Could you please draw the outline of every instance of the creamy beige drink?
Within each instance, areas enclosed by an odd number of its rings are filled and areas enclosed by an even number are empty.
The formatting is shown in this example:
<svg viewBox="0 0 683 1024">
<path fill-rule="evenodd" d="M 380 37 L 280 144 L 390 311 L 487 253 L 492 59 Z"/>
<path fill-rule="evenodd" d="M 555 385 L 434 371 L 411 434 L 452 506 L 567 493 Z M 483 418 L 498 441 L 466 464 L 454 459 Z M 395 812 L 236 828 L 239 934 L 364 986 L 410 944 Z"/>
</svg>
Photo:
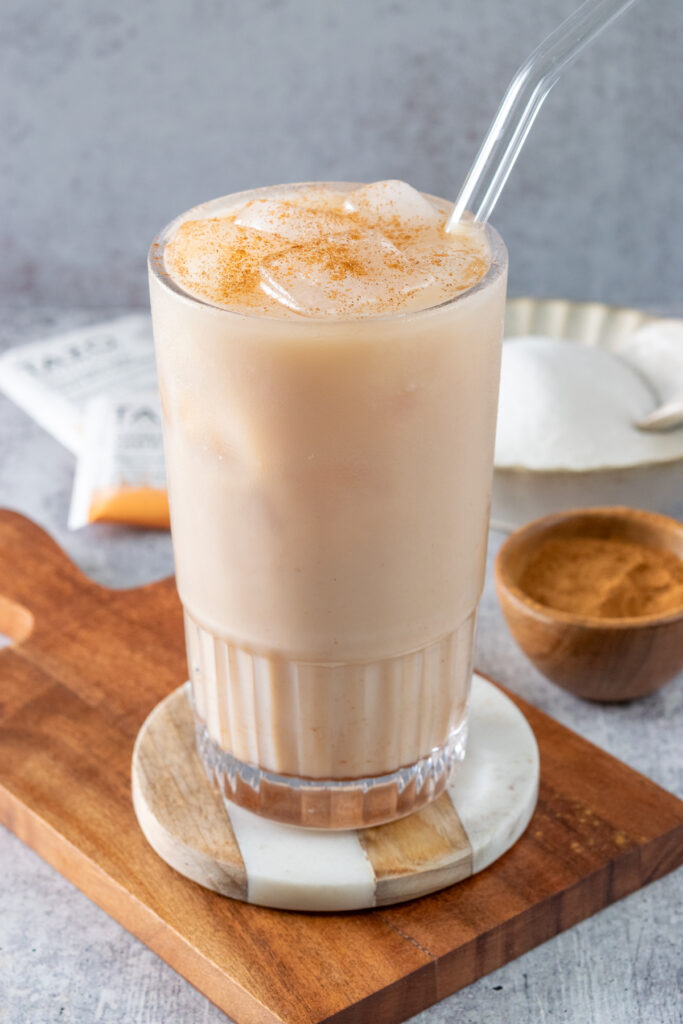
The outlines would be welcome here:
<svg viewBox="0 0 683 1024">
<path fill-rule="evenodd" d="M 178 590 L 185 610 L 188 655 L 201 756 L 229 798 L 276 819 L 321 827 L 353 827 L 399 817 L 438 795 L 464 751 L 475 612 L 483 582 L 505 292 L 506 257 L 498 235 L 476 224 L 464 225 L 456 236 L 444 234 L 447 207 L 396 181 L 364 186 L 286 186 L 237 195 L 195 208 L 164 231 L 151 250 L 151 297 L 162 404 Z"/>
</svg>

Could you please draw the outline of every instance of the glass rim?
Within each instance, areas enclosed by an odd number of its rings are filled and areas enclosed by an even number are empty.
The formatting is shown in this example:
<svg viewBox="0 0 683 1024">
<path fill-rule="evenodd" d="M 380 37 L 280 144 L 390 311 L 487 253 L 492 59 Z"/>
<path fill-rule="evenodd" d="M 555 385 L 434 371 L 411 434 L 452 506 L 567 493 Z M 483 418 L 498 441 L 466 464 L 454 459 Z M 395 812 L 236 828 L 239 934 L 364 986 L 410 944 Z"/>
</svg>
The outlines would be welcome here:
<svg viewBox="0 0 683 1024">
<path fill-rule="evenodd" d="M 196 205 L 172 219 L 154 238 L 148 251 L 148 269 L 161 286 L 192 304 L 240 319 L 273 324 L 304 325 L 321 329 L 328 325 L 375 323 L 406 320 L 435 313 L 471 297 L 495 283 L 507 269 L 507 249 L 503 240 L 494 227 L 487 221 L 483 225 L 490 248 L 491 262 L 485 275 L 475 284 L 454 296 L 433 305 L 418 309 L 373 315 L 335 318 L 294 316 L 275 316 L 262 313 L 235 310 L 196 296 L 182 287 L 171 276 L 164 266 L 165 248 L 177 227 L 195 211 L 203 211 L 205 215 L 208 207 L 236 199 L 262 198 L 264 193 L 282 189 L 301 190 L 323 186 L 342 190 L 361 187 L 365 183 L 353 182 L 301 182 L 261 187 L 228 194 Z M 427 193 L 422 193 L 441 204 L 445 201 Z"/>
</svg>

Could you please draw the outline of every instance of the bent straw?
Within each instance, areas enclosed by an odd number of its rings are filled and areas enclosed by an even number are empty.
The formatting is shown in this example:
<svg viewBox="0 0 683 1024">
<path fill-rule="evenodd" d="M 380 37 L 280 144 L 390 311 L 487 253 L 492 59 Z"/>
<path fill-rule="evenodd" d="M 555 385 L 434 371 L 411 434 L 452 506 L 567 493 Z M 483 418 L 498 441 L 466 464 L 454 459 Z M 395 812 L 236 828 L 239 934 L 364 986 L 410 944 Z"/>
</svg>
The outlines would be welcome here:
<svg viewBox="0 0 683 1024">
<path fill-rule="evenodd" d="M 526 138 L 544 100 L 564 69 L 572 62 L 582 49 L 637 0 L 587 0 L 536 48 L 514 76 L 465 181 L 446 226 L 446 231 L 454 230 L 466 210 L 471 210 L 476 221 L 488 221 Z"/>
</svg>

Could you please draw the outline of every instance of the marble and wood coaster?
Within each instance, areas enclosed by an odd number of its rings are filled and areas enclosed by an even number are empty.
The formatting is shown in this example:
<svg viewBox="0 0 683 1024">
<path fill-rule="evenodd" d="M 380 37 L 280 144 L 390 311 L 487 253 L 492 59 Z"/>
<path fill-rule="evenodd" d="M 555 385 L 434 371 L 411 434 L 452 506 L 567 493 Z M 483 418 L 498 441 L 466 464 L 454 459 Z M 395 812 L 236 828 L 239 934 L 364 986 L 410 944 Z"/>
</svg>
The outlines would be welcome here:
<svg viewBox="0 0 683 1024">
<path fill-rule="evenodd" d="M 288 910 L 339 911 L 386 905 L 418 897 L 453 884 L 488 867 L 517 841 L 529 822 L 536 804 L 539 780 L 539 757 L 535 736 L 521 712 L 495 685 L 475 675 L 472 689 L 468 753 L 449 788 L 432 805 L 396 822 L 360 830 L 340 832 L 305 829 L 269 821 L 228 802 L 226 811 L 219 791 L 208 781 L 195 750 L 194 724 L 185 684 L 157 705 L 142 725 L 133 753 L 132 778 L 134 806 L 142 830 L 154 850 L 179 873 L 218 893 L 252 903 Z"/>
</svg>

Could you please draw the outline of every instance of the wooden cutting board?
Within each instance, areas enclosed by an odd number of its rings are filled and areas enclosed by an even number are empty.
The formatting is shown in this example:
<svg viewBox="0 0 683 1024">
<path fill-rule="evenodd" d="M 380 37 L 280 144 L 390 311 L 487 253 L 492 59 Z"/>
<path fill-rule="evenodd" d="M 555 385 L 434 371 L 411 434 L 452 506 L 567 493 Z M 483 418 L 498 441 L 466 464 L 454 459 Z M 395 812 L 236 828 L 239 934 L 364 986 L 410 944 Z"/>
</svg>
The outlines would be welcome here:
<svg viewBox="0 0 683 1024">
<path fill-rule="evenodd" d="M 184 879 L 154 853 L 137 826 L 130 795 L 131 754 L 138 729 L 153 707 L 186 679 L 181 614 L 172 579 L 131 591 L 110 591 L 86 580 L 42 530 L 17 514 L 0 511 L 0 630 L 15 639 L 15 645 L 0 651 L 0 819 L 25 842 L 241 1024 L 375 1021 L 388 1024 L 408 1017 L 683 863 L 683 802 L 514 696 L 537 736 L 541 759 L 540 800 L 528 830 L 516 845 L 489 868 L 451 888 L 398 906 L 351 913 L 309 914 L 273 910 L 228 899 Z"/>
</svg>

